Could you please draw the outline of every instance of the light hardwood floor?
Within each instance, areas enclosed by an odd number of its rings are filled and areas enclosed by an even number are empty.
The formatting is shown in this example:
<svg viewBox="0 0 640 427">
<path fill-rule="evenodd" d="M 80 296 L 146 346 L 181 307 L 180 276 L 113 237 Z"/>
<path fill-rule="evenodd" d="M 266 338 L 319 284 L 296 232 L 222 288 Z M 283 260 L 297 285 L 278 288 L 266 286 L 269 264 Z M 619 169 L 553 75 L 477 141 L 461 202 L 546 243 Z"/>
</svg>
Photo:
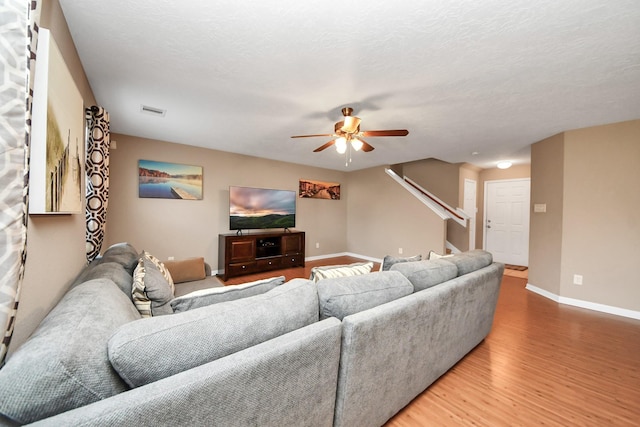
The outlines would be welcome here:
<svg viewBox="0 0 640 427">
<path fill-rule="evenodd" d="M 389 421 L 387 427 L 476 425 L 481 426 L 640 426 L 640 321 L 559 304 L 526 290 L 526 279 L 504 275 L 493 327 L 488 337 L 457 364 Z M 277 274 L 286 273 L 287 280 L 294 277 L 308 277 L 311 266 L 356 262 L 352 257 L 311 262 L 303 269 L 279 270 Z M 238 279 L 237 283 L 248 281 L 246 276 Z"/>
</svg>

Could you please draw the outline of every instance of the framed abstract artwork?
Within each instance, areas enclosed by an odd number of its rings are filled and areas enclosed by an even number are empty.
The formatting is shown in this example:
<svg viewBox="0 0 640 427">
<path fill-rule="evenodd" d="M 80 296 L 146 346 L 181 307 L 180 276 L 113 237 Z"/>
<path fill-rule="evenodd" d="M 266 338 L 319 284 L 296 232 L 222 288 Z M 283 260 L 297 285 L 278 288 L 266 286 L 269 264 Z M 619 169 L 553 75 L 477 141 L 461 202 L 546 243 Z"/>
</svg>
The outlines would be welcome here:
<svg viewBox="0 0 640 427">
<path fill-rule="evenodd" d="M 138 169 L 138 188 L 139 198 L 159 198 L 168 199 L 201 200 L 203 197 L 203 170 L 201 166 L 195 166 L 147 160 L 139 160 Z"/>
</svg>

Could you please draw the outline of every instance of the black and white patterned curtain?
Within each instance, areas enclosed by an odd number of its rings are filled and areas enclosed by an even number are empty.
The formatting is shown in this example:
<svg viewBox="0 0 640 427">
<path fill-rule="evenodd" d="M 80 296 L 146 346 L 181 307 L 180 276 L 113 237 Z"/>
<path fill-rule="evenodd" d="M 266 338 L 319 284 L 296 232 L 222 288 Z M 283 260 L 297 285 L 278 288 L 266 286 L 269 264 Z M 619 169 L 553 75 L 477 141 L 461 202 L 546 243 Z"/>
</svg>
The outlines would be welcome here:
<svg viewBox="0 0 640 427">
<path fill-rule="evenodd" d="M 109 187 L 109 150 L 110 146 L 109 115 L 102 107 L 93 106 L 86 110 L 87 130 L 87 144 L 86 167 L 87 180 L 86 189 L 86 256 L 89 263 L 99 255 L 104 238 L 106 223 Z"/>
<path fill-rule="evenodd" d="M 2 212 L 0 216 L 0 326 L 3 340 L 0 344 L 0 366 L 3 365 L 13 332 L 26 259 L 27 218 L 29 157 L 33 79 L 35 67 L 37 37 L 40 8 L 40 1 L 4 0 L 0 4 L 0 45 L 2 49 L 1 61 L 3 72 L 0 76 L 0 105 L 3 111 L 0 117 L 0 201 Z"/>
</svg>

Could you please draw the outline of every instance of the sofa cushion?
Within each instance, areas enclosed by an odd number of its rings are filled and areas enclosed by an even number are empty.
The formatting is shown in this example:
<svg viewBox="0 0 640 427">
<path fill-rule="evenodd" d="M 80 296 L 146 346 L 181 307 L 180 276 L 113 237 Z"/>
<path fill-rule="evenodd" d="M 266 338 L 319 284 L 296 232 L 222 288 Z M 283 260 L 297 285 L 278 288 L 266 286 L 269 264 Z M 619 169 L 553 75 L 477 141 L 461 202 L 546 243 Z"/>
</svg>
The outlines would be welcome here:
<svg viewBox="0 0 640 427">
<path fill-rule="evenodd" d="M 219 280 L 217 276 L 213 276 L 209 275 L 205 279 L 187 282 L 176 284 L 174 294 L 175 298 L 179 297 L 184 296 L 190 293 L 207 289 L 215 288 L 219 287 L 220 288 L 225 287 L 225 284 Z"/>
<path fill-rule="evenodd" d="M 318 321 L 318 304 L 317 287 L 313 282 L 303 279 L 294 279 L 266 293 L 237 300 L 215 304 L 166 316 L 147 318 L 124 325 L 109 340 L 108 352 L 112 365 L 126 382 L 133 387 L 147 384 L 231 354 Z"/>
<path fill-rule="evenodd" d="M 174 312 L 181 312 L 213 304 L 239 299 L 264 293 L 284 283 L 286 277 L 281 276 L 272 278 L 259 280 L 242 284 L 199 290 L 176 298 L 170 302 Z"/>
<path fill-rule="evenodd" d="M 174 296 L 174 286 L 169 274 L 157 259 L 148 253 L 144 251 L 134 271 L 132 289 L 132 298 L 135 305 L 142 317 L 149 317 L 170 314 L 174 313 L 170 303 Z M 161 265 L 160 269 L 157 264 Z"/>
<path fill-rule="evenodd" d="M 95 265 L 107 262 L 116 262 L 122 265 L 131 276 L 137 264 L 139 256 L 135 248 L 129 243 L 124 242 L 122 243 L 118 243 L 111 246 L 106 250 L 102 256 L 95 259 L 91 264 L 95 264 Z"/>
<path fill-rule="evenodd" d="M 0 371 L 0 413 L 20 423 L 28 423 L 106 398 L 126 390 L 127 386 L 112 368 L 107 356 L 107 341 L 119 326 L 141 318 L 131 302 L 112 281 L 105 279 L 96 279 L 81 284 L 70 290 L 50 312 L 27 341 L 17 349 Z"/>
<path fill-rule="evenodd" d="M 192 258 L 174 261 L 164 261 L 163 263 L 169 272 L 173 280 L 173 284 L 205 279 L 206 275 L 204 257 L 200 257 L 198 258 Z"/>
<path fill-rule="evenodd" d="M 397 263 L 406 262 L 411 262 L 420 261 L 422 258 L 421 254 L 409 257 L 396 257 L 389 255 L 385 256 L 381 265 L 380 271 L 388 271 L 391 267 L 393 265 Z"/>
<path fill-rule="evenodd" d="M 377 306 L 413 293 L 413 286 L 401 273 L 393 271 L 385 271 L 383 272 L 376 272 L 364 275 L 333 278 L 320 281 L 317 285 L 318 291 L 320 315 L 321 319 L 335 317 L 341 320 L 346 316 Z"/>
<path fill-rule="evenodd" d="M 479 249 L 458 253 L 445 259 L 448 261 L 454 263 L 457 267 L 459 276 L 475 271 L 490 265 L 493 261 L 491 253 L 480 249 Z"/>
<path fill-rule="evenodd" d="M 312 268 L 309 280 L 316 282 L 322 279 L 339 277 L 352 276 L 369 273 L 373 267 L 373 262 L 360 262 L 346 265 L 321 266 Z"/>
<path fill-rule="evenodd" d="M 117 262 L 104 262 L 96 264 L 91 264 L 82 270 L 78 276 L 74 281 L 71 287 L 74 287 L 84 282 L 95 279 L 102 278 L 111 279 L 123 292 L 130 299 L 132 299 L 132 285 L 133 279 L 131 274 L 127 271 L 123 265 Z"/>
<path fill-rule="evenodd" d="M 425 260 L 412 263 L 402 263 L 393 265 L 390 271 L 395 271 L 399 272 L 407 278 L 413 286 L 415 292 L 425 289 L 455 278 L 458 274 L 458 270 L 455 264 L 449 262 L 447 257 L 447 260 L 443 259 Z"/>
</svg>

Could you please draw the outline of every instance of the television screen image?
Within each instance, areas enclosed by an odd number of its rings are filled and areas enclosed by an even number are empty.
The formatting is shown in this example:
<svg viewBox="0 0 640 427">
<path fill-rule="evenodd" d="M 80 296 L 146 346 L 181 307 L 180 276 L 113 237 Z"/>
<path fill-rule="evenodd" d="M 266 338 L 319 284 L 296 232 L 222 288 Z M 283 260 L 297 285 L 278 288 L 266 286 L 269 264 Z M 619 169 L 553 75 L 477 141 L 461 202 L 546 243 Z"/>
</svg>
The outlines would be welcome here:
<svg viewBox="0 0 640 427">
<path fill-rule="evenodd" d="M 246 187 L 230 186 L 229 191 L 230 230 L 290 228 L 295 227 L 296 200 L 296 192 L 291 190 L 281 190 Z"/>
</svg>

